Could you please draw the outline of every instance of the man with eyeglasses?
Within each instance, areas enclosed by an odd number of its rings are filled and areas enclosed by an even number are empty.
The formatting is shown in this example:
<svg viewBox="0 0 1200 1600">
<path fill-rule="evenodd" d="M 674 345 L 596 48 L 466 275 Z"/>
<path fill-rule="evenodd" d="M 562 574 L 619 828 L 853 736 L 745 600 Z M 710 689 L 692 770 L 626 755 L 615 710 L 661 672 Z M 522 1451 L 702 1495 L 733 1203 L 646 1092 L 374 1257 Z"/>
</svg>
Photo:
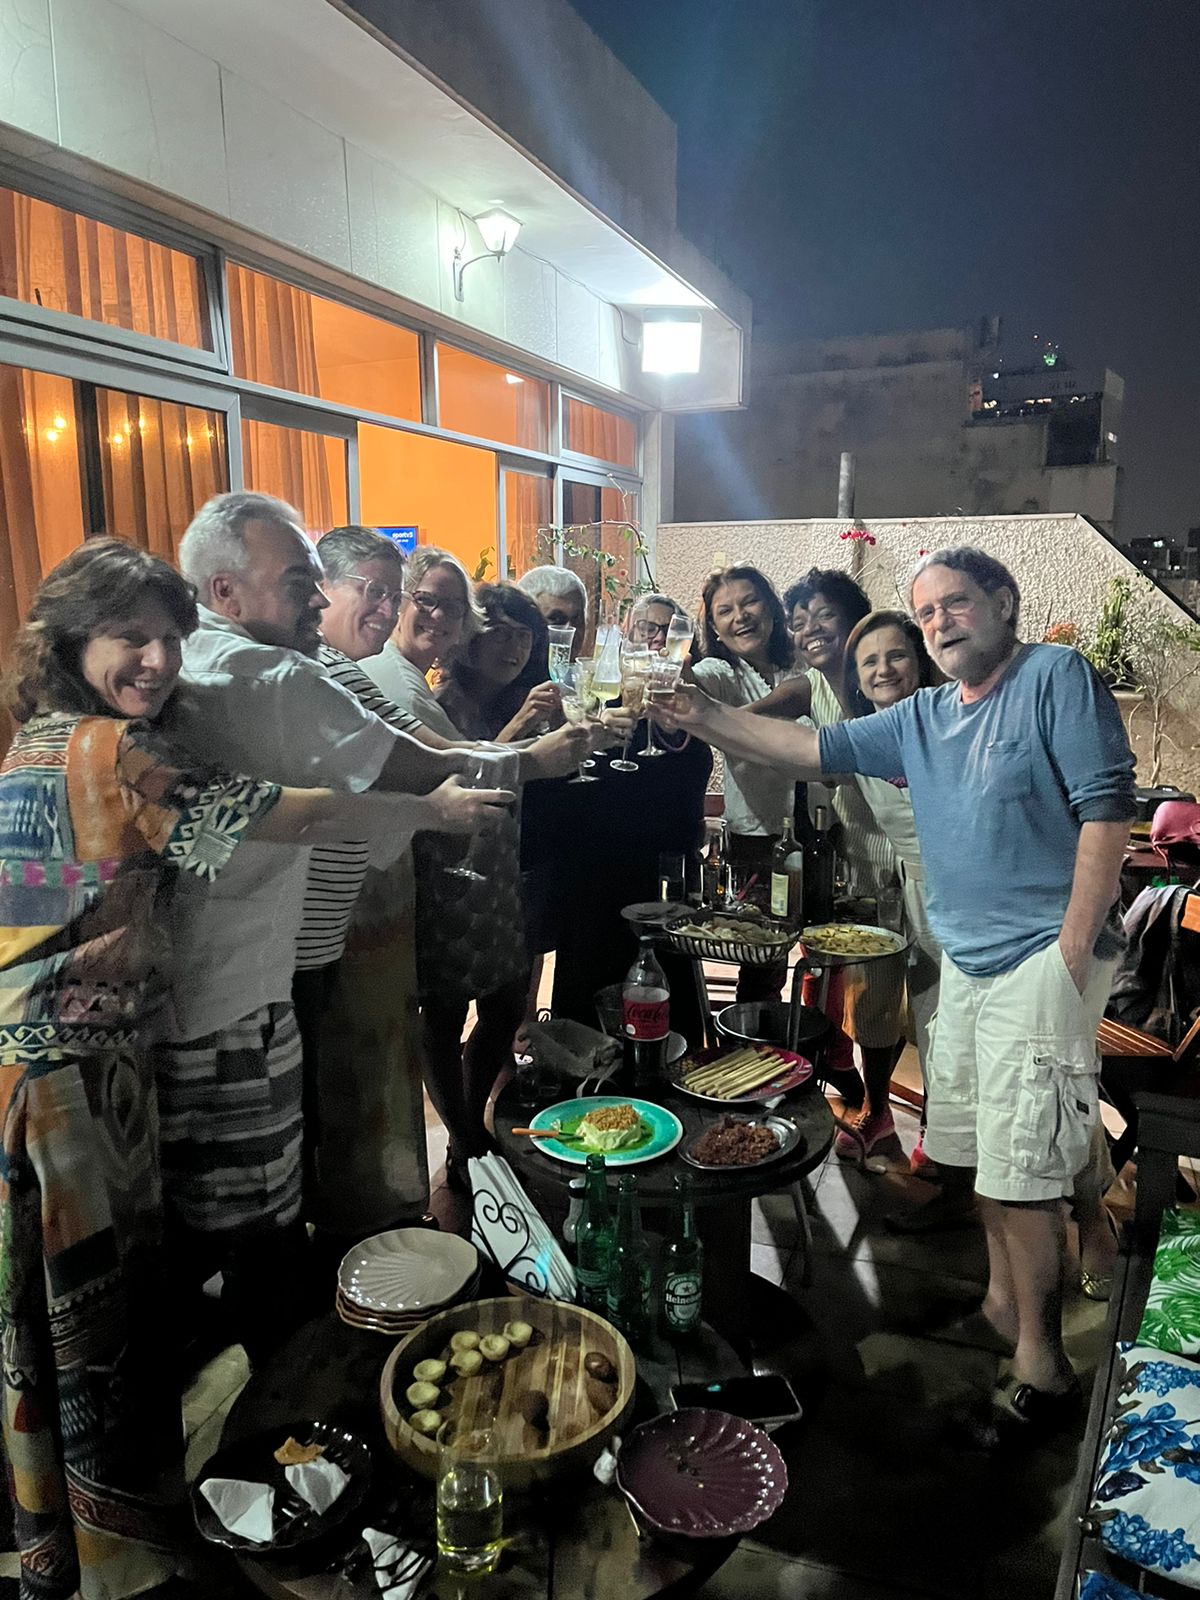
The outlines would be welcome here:
<svg viewBox="0 0 1200 1600">
<path fill-rule="evenodd" d="M 1018 642 L 1019 587 L 1011 572 L 982 550 L 960 546 L 924 556 L 912 580 L 911 603 L 932 658 L 951 681 L 941 688 L 923 689 L 893 707 L 816 732 L 699 701 L 661 718 L 670 726 L 686 726 L 726 751 L 816 779 L 823 773 L 856 772 L 908 782 L 924 863 L 930 921 L 944 950 L 940 999 L 927 1065 L 928 1115 L 925 1150 L 939 1166 L 977 1170 L 975 1184 L 988 1239 L 990 1279 L 981 1314 L 994 1337 L 1013 1349 L 1014 1388 L 1005 1411 L 980 1436 L 990 1444 L 1010 1422 L 1032 1435 L 1065 1425 L 1081 1394 L 1061 1341 L 1061 1303 L 1066 1200 L 1085 1166 L 1098 1113 L 1096 1035 L 1123 940 L 1117 908 L 1120 870 L 1135 809 L 1132 756 L 1114 698 L 1084 657 L 1071 648 Z"/>
<path fill-rule="evenodd" d="M 274 851 L 248 843 L 245 858 L 204 896 L 181 897 L 173 920 L 174 968 L 170 1012 L 157 1064 L 165 1200 L 181 1267 L 196 1266 L 202 1280 L 220 1265 L 236 1335 L 257 1361 L 306 1311 L 299 1292 L 307 1243 L 301 1216 L 301 1045 L 291 1001 L 296 937 L 302 914 L 309 851 Z M 197 589 L 200 625 L 185 643 L 178 735 L 184 747 L 237 771 L 295 784 L 361 791 L 376 786 L 423 796 L 421 828 L 471 833 L 485 824 L 489 810 L 514 798 L 508 791 L 464 789 L 449 781 L 464 767 L 463 752 L 433 749 L 376 716 L 330 677 L 317 659 L 321 615 L 328 607 L 322 565 L 293 508 L 268 495 L 235 493 L 215 497 L 199 509 L 180 541 L 179 568 Z"/>
</svg>

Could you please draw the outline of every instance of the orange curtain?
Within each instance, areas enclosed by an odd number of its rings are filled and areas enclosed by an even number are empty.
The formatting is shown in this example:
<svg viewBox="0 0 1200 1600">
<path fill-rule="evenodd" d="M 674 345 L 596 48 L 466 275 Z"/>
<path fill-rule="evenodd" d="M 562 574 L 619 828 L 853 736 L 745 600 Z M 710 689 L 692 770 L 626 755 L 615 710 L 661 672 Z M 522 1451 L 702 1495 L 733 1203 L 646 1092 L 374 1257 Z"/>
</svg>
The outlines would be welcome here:
<svg viewBox="0 0 1200 1600">
<path fill-rule="evenodd" d="M 300 393 L 320 394 L 311 296 L 283 282 L 230 264 L 227 273 L 233 368 L 249 380 Z M 309 528 L 326 530 L 345 517 L 341 485 L 332 485 L 325 436 L 257 422 L 244 422 L 243 427 L 244 469 L 247 487 L 279 496 L 300 510 Z"/>
<path fill-rule="evenodd" d="M 566 442 L 570 450 L 629 467 L 635 467 L 637 462 L 637 428 L 633 422 L 619 415 L 566 396 Z"/>
<path fill-rule="evenodd" d="M 553 559 L 552 552 L 538 543 L 538 529 L 549 525 L 551 518 L 551 487 L 550 480 L 511 470 L 505 473 L 506 505 L 506 555 L 509 577 L 516 578 L 538 565 Z"/>
<path fill-rule="evenodd" d="M 215 413 L 136 395 L 98 389 L 96 399 L 106 530 L 174 563 L 178 541 L 197 509 L 211 496 L 226 489 L 227 478 L 221 420 Z"/>
<path fill-rule="evenodd" d="M 17 300 L 196 348 L 210 348 L 202 273 L 197 258 L 13 191 L 0 188 L 0 292 Z"/>
<path fill-rule="evenodd" d="M 13 636 L 22 621 L 40 578 L 84 539 L 84 528 L 73 386 L 69 380 L 8 366 L 0 366 L 0 647 L 5 659 Z"/>
</svg>

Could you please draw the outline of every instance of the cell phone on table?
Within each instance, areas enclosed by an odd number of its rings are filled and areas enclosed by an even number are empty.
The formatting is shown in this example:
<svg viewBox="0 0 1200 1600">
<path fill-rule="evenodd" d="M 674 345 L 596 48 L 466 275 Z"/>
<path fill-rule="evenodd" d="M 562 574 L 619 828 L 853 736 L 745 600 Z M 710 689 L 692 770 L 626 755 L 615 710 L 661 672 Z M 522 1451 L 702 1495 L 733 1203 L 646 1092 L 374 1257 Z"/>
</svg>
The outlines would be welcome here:
<svg viewBox="0 0 1200 1600">
<path fill-rule="evenodd" d="M 725 1411 L 766 1429 L 801 1418 L 802 1407 L 789 1381 L 779 1374 L 741 1376 L 709 1383 L 682 1383 L 671 1387 L 671 1398 L 676 1408 L 706 1407 Z"/>
</svg>

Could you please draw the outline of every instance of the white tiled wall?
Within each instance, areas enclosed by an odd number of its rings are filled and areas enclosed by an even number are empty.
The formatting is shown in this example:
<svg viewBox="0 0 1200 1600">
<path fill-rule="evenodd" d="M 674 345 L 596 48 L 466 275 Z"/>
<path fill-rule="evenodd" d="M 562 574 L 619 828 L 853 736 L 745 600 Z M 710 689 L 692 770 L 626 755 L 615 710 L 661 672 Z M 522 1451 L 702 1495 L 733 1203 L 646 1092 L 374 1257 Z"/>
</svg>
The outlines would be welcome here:
<svg viewBox="0 0 1200 1600">
<path fill-rule="evenodd" d="M 502 263 L 483 261 L 468 271 L 464 303 L 453 298 L 450 258 L 462 225 L 457 209 L 308 113 L 300 90 L 287 102 L 252 82 L 253 65 L 236 59 L 214 60 L 170 35 L 171 6 L 163 5 L 164 28 L 153 26 L 114 0 L 0 0 L 0 149 L 7 127 L 105 167 L 406 298 L 610 387 L 623 387 L 619 323 L 610 307 L 555 268 L 519 251 Z M 482 248 L 471 224 L 468 254 Z"/>
<path fill-rule="evenodd" d="M 0 122 L 6 122 L 37 138 L 53 142 L 58 141 L 58 122 L 48 0 L 0 0 Z"/>
</svg>

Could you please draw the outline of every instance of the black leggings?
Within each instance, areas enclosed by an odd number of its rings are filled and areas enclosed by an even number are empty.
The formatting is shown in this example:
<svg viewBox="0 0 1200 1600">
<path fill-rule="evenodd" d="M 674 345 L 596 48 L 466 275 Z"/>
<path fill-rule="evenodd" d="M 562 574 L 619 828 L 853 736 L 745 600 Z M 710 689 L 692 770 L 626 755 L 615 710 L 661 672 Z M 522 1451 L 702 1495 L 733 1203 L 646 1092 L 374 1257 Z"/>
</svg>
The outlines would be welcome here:
<svg viewBox="0 0 1200 1600">
<path fill-rule="evenodd" d="M 512 1041 L 525 1016 L 528 974 L 476 1000 L 477 1021 L 464 1045 L 462 1038 L 469 1002 L 465 999 L 427 999 L 421 1004 L 426 1089 L 449 1134 L 451 1156 L 458 1162 L 483 1153 L 490 1147 L 484 1119 L 488 1100 L 500 1071 L 512 1062 Z"/>
</svg>

